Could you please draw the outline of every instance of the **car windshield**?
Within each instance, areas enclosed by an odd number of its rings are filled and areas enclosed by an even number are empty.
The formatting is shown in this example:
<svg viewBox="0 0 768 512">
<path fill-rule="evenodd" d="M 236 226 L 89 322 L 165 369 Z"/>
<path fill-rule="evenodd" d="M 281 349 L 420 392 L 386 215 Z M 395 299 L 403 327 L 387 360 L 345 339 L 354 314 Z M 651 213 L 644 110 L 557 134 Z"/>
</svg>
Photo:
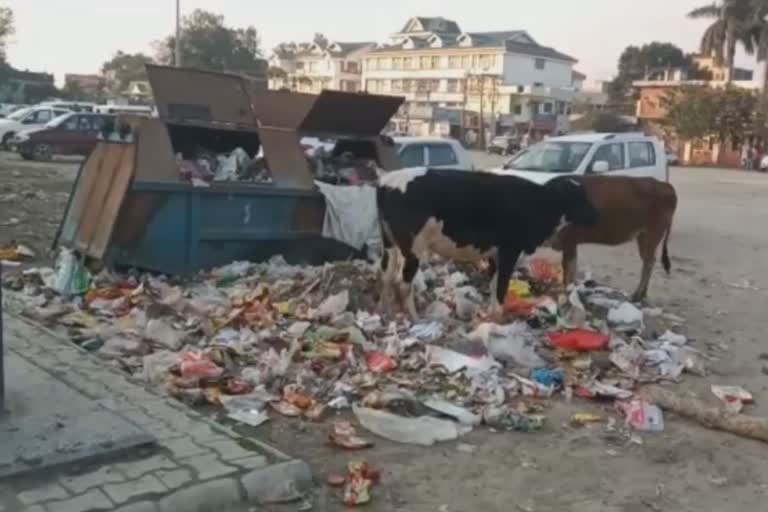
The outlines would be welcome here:
<svg viewBox="0 0 768 512">
<path fill-rule="evenodd" d="M 23 119 L 25 117 L 31 112 L 32 112 L 32 108 L 24 108 L 19 110 L 18 110 L 9 115 L 7 118 L 15 121 L 19 121 Z"/>
<path fill-rule="evenodd" d="M 72 113 L 68 113 L 57 116 L 44 125 L 47 128 L 55 128 L 59 126 L 73 115 Z"/>
<path fill-rule="evenodd" d="M 569 142 L 547 141 L 535 145 L 525 150 L 507 163 L 507 169 L 555 173 L 567 173 L 575 171 L 593 144 L 584 142 Z"/>
</svg>

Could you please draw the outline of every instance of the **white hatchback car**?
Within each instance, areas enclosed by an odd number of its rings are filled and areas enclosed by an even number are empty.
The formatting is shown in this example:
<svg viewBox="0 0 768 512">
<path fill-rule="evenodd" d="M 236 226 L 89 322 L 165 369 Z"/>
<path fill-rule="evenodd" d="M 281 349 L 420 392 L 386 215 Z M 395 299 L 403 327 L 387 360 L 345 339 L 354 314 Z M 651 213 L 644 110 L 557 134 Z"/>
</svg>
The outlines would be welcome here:
<svg viewBox="0 0 768 512">
<path fill-rule="evenodd" d="M 669 172 L 665 148 L 659 139 L 639 133 L 590 133 L 549 138 L 517 153 L 502 169 L 491 171 L 520 177 L 539 183 L 544 183 L 556 177 L 569 174 L 576 175 L 612 175 L 642 177 L 651 177 L 661 181 L 669 181 Z"/>
<path fill-rule="evenodd" d="M 439 169 L 451 169 L 471 171 L 475 169 L 473 165 L 469 154 L 463 146 L 455 139 L 434 137 L 395 137 L 394 140 L 403 168 L 424 167 Z"/>
</svg>

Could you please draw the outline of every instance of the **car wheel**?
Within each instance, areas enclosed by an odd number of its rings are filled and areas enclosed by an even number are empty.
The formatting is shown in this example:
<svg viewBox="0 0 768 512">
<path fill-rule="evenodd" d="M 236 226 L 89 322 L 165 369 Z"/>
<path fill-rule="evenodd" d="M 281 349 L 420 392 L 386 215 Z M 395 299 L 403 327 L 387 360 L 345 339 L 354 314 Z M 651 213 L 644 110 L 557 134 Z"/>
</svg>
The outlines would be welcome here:
<svg viewBox="0 0 768 512">
<path fill-rule="evenodd" d="M 37 143 L 33 148 L 33 159 L 41 161 L 48 161 L 52 159 L 53 155 L 52 148 L 49 144 L 45 143 Z"/>
</svg>

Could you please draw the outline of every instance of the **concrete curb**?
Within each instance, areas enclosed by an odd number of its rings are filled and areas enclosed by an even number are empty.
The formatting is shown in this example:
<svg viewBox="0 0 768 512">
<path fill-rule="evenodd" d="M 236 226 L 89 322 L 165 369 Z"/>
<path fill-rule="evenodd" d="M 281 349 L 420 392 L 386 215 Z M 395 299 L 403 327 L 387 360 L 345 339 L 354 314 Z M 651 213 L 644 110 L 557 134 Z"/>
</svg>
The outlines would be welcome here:
<svg viewBox="0 0 768 512">
<path fill-rule="evenodd" d="M 144 429 L 157 440 L 157 448 L 107 461 L 101 460 L 31 474 L 13 481 L 4 482 L 6 491 L 0 495 L 0 511 L 59 512 L 81 512 L 95 510 L 117 510 L 123 512 L 223 512 L 298 500 L 309 496 L 314 486 L 309 466 L 256 439 L 238 434 L 232 429 L 198 413 L 178 402 L 146 388 L 121 372 L 107 366 L 99 359 L 50 329 L 15 314 L 7 314 L 7 348 L 50 374 L 59 385 L 67 386 Z"/>
</svg>

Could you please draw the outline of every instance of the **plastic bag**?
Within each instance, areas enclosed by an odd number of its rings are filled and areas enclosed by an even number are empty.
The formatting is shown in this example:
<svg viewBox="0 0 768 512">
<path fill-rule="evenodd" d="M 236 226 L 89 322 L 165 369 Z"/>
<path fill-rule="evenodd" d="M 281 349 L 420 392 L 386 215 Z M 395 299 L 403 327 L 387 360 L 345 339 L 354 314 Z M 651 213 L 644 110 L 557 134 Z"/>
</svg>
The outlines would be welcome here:
<svg viewBox="0 0 768 512">
<path fill-rule="evenodd" d="M 561 332 L 556 332 L 548 334 L 551 344 L 560 349 L 582 352 L 606 350 L 608 348 L 610 337 L 598 332 L 580 329 Z"/>
<path fill-rule="evenodd" d="M 182 355 L 181 370 L 182 376 L 186 378 L 217 378 L 223 373 L 224 369 L 216 365 L 207 353 L 197 352 L 187 352 Z"/>
<path fill-rule="evenodd" d="M 362 426 L 376 435 L 396 442 L 429 446 L 436 442 L 453 440 L 470 431 L 471 427 L 465 426 L 451 421 L 425 416 L 414 418 L 403 417 L 383 411 L 362 407 L 354 406 L 353 411 Z"/>
<path fill-rule="evenodd" d="M 618 406 L 626 415 L 626 423 L 633 428 L 640 431 L 659 432 L 664 431 L 664 423 L 662 411 L 659 407 L 641 398 L 636 398 L 628 402 L 619 403 Z"/>
<path fill-rule="evenodd" d="M 53 275 L 49 287 L 55 291 L 63 295 L 80 295 L 86 293 L 89 289 L 92 278 L 91 274 L 87 269 L 77 258 L 71 250 L 65 248 L 62 249 L 56 262 Z"/>
</svg>

